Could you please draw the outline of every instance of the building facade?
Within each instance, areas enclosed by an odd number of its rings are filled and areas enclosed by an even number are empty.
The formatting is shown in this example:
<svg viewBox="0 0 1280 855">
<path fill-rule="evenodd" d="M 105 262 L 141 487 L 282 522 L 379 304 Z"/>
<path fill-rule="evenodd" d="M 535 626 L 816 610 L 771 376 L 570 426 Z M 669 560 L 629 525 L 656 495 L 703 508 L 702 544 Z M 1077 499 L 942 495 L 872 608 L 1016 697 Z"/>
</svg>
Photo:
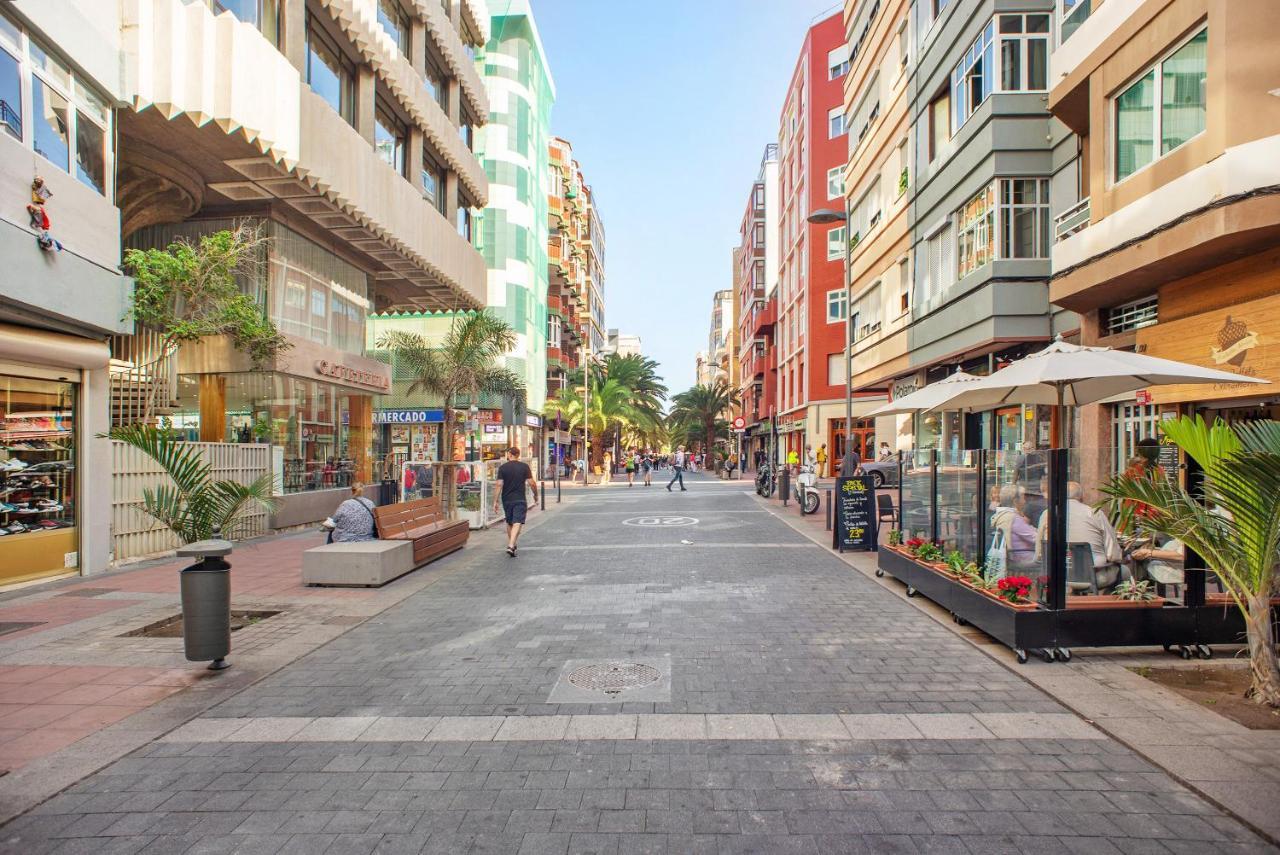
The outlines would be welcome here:
<svg viewBox="0 0 1280 855">
<path fill-rule="evenodd" d="M 614 353 L 620 356 L 642 355 L 642 341 L 639 335 L 624 333 L 615 328 L 607 330 L 604 353 Z"/>
<path fill-rule="evenodd" d="M 508 367 L 524 378 L 527 394 L 526 424 L 517 426 L 517 443 L 531 458 L 539 460 L 547 386 L 549 199 L 551 165 L 547 154 L 551 143 L 550 116 L 555 97 L 554 84 L 530 4 L 525 0 L 493 0 L 490 36 L 483 63 L 484 83 L 490 104 L 489 121 L 482 135 L 481 154 L 493 195 L 483 217 L 481 244 L 488 269 L 487 307 L 513 327 L 518 341 L 507 359 Z"/>
<path fill-rule="evenodd" d="M 730 289 L 717 290 L 713 295 L 710 327 L 708 337 L 707 349 L 703 354 L 707 363 L 706 384 L 713 383 L 717 380 L 721 380 L 730 388 L 736 389 L 736 360 L 732 358 L 736 351 L 735 343 L 737 334 L 734 315 L 734 291 Z"/>
<path fill-rule="evenodd" d="M 778 144 L 769 142 L 764 150 L 758 172 L 750 190 L 739 233 L 736 309 L 739 334 L 739 392 L 745 424 L 743 439 L 743 459 L 754 468 L 756 461 L 777 447 L 775 429 L 777 410 L 777 366 L 775 348 L 779 259 L 779 187 Z"/>
<path fill-rule="evenodd" d="M 1077 445 L 1111 449 L 1111 468 L 1122 469 L 1139 439 L 1156 435 L 1159 421 L 1172 414 L 1198 412 L 1210 419 L 1280 418 L 1280 153 L 1280 106 L 1276 95 L 1274 47 L 1280 37 L 1280 7 L 1266 0 L 1109 0 L 1058 10 L 1059 41 L 1050 63 L 1049 109 L 1076 135 L 1055 149 L 1052 301 L 1080 314 L 1080 341 L 1124 348 L 1271 381 L 1268 385 L 1163 386 L 1116 401 L 1081 408 Z"/>
<path fill-rule="evenodd" d="M 836 443 L 844 434 L 844 289 L 842 282 L 846 226 L 809 224 L 808 215 L 819 208 L 842 207 L 844 172 L 847 154 L 843 85 L 849 66 L 842 16 L 837 12 L 813 24 L 805 35 L 781 111 L 779 129 L 779 258 L 776 342 L 778 369 L 778 428 L 785 450 L 803 453 L 805 446 Z"/>
<path fill-rule="evenodd" d="M 1070 132 L 1044 108 L 1049 89 L 1048 56 L 1053 39 L 1053 3 L 988 0 L 972 3 L 852 1 L 844 8 L 851 67 L 844 92 L 850 153 L 844 192 L 848 211 L 853 377 L 854 394 L 896 397 L 960 370 L 983 375 L 1079 326 L 1075 315 L 1049 303 L 1050 204 L 1055 155 Z M 857 441 L 864 453 L 884 442 L 892 449 L 915 447 L 949 450 L 984 447 L 1017 450 L 1048 446 L 1053 408 L 1013 407 L 982 414 L 934 413 L 857 425 Z"/>
<path fill-rule="evenodd" d="M 67 573 L 102 571 L 111 560 L 111 455 L 109 442 L 98 435 L 109 428 L 110 336 L 131 332 L 132 324 L 123 320 L 129 309 L 133 282 L 120 271 L 120 211 L 115 203 L 117 148 L 115 105 L 126 99 L 120 66 L 120 36 L 113 12 L 87 0 L 56 4 L 23 1 L 0 6 L 0 182 L 0 253 L 5 269 L 0 279 L 0 528 L 0 586 Z"/>
</svg>

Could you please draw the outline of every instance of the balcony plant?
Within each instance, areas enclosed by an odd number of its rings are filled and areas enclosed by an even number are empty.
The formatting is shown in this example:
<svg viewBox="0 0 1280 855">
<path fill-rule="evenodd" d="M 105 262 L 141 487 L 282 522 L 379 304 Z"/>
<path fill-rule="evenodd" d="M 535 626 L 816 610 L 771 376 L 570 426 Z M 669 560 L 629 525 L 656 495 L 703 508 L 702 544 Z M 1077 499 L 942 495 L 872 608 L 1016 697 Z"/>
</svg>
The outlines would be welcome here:
<svg viewBox="0 0 1280 855">
<path fill-rule="evenodd" d="M 1197 553 L 1217 576 L 1243 618 L 1246 628 L 1252 682 L 1245 697 L 1274 708 L 1280 708 L 1280 659 L 1271 601 L 1280 586 L 1280 490 L 1280 421 L 1258 421 L 1229 425 L 1219 419 L 1210 427 L 1200 415 L 1162 422 L 1162 433 L 1200 466 L 1205 476 L 1202 489 L 1192 493 L 1170 479 L 1129 472 L 1116 476 L 1102 488 L 1113 509 L 1125 503 L 1139 503 L 1151 509 L 1137 523 L 1140 529 L 1173 537 Z"/>
<path fill-rule="evenodd" d="M 903 167 L 900 174 L 898 182 L 898 194 L 901 195 L 908 189 L 909 183 L 909 172 L 907 167 Z"/>
</svg>

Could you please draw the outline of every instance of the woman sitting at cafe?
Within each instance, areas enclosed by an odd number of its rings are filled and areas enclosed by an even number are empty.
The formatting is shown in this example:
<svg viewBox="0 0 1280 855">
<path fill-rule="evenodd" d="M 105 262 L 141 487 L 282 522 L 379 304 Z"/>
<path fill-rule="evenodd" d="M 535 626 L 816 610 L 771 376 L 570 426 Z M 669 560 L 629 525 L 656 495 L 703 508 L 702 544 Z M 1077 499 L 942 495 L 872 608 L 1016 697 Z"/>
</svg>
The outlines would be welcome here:
<svg viewBox="0 0 1280 855">
<path fill-rule="evenodd" d="M 1010 570 L 1025 571 L 1036 569 L 1038 565 L 1036 558 L 1036 529 L 1025 516 L 1026 498 L 1022 488 L 1014 484 L 1006 484 L 1000 488 L 998 504 L 991 520 L 992 531 L 1002 531 L 1007 555 L 1007 565 Z"/>
</svg>

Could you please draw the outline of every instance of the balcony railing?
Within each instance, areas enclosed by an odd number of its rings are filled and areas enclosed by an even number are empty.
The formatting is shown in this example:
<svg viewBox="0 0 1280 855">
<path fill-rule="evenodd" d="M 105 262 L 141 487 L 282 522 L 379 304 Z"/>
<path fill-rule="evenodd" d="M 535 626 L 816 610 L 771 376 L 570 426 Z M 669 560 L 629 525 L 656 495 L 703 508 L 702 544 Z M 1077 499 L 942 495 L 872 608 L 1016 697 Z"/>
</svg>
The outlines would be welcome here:
<svg viewBox="0 0 1280 855">
<path fill-rule="evenodd" d="M 1055 242 L 1061 241 L 1087 227 L 1090 221 L 1090 198 L 1086 197 L 1054 218 L 1054 226 Z"/>
</svg>

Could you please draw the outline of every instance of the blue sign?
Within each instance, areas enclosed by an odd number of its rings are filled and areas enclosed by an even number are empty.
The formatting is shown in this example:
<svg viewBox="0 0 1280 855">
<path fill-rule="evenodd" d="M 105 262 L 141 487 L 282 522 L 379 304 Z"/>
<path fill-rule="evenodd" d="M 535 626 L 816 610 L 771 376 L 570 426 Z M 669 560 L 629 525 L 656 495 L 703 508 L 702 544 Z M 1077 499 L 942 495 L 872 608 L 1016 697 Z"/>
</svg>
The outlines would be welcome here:
<svg viewBox="0 0 1280 855">
<path fill-rule="evenodd" d="M 422 409 L 418 410 L 375 410 L 373 414 L 373 424 L 413 424 L 442 423 L 444 419 L 444 411 L 440 409 Z"/>
</svg>

